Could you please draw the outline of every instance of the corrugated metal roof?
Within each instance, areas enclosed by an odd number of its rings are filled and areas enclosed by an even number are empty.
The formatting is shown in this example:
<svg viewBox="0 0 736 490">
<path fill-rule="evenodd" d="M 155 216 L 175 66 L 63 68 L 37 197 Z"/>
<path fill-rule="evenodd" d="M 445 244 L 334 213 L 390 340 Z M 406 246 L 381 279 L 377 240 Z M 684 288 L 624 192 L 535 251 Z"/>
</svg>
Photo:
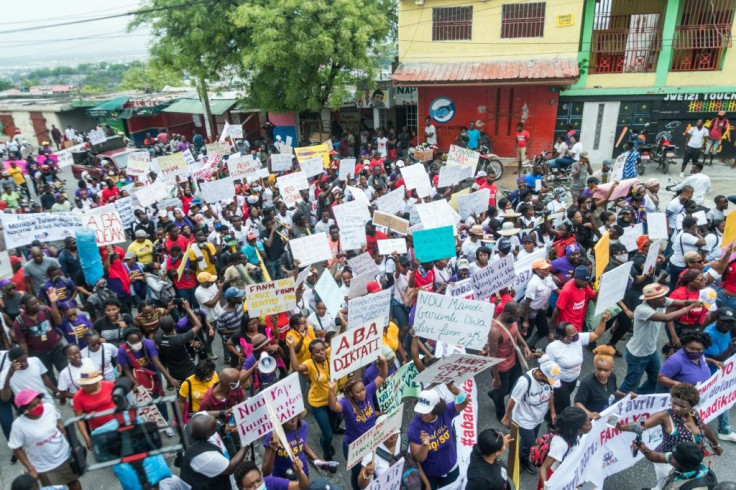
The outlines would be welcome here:
<svg viewBox="0 0 736 490">
<path fill-rule="evenodd" d="M 127 96 L 120 96 L 106 101 L 90 109 L 90 111 L 118 111 L 122 110 L 124 106 L 131 98 Z"/>
<path fill-rule="evenodd" d="M 391 77 L 394 86 L 448 85 L 477 84 L 504 84 L 516 82 L 522 84 L 546 84 L 569 83 L 574 82 L 579 74 L 577 59 L 565 58 L 563 59 L 538 59 L 534 60 L 446 63 L 401 63 Z"/>
<path fill-rule="evenodd" d="M 197 99 L 178 99 L 162 111 L 164 112 L 194 114 L 202 114 L 204 113 L 201 101 Z M 237 101 L 234 99 L 212 99 L 210 102 L 210 110 L 213 115 L 221 115 L 228 111 Z"/>
</svg>

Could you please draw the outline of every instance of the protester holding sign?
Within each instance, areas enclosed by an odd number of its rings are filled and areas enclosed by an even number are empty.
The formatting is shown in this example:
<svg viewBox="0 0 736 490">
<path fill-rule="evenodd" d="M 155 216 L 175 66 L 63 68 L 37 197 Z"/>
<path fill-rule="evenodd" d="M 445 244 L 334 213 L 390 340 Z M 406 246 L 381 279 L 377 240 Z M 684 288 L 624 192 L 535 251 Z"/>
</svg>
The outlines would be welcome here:
<svg viewBox="0 0 736 490">
<path fill-rule="evenodd" d="M 593 421 L 600 418 L 600 413 L 619 399 L 624 398 L 626 394 L 617 389 L 616 376 L 613 372 L 615 349 L 607 344 L 594 348 L 594 372 L 580 381 L 574 400 L 574 406 L 583 409 Z M 632 398 L 636 397 L 636 393 L 630 392 L 629 394 Z"/>
<path fill-rule="evenodd" d="M 271 431 L 263 440 L 264 452 L 262 470 L 266 476 L 271 475 L 282 478 L 289 478 L 289 473 L 292 468 L 292 459 L 300 459 L 304 472 L 308 477 L 309 469 L 307 462 L 307 458 L 315 462 L 319 461 L 317 456 L 307 442 L 308 425 L 301 415 L 283 422 L 282 427 L 287 440 L 288 448 L 284 447 Z"/>
<path fill-rule="evenodd" d="M 539 479 L 538 488 L 539 490 L 547 488 L 546 482 L 550 476 L 554 473 L 573 447 L 577 445 L 581 436 L 591 431 L 591 422 L 590 418 L 584 410 L 576 407 L 566 407 L 560 414 L 556 421 L 555 428 L 552 433 L 553 435 L 549 441 L 549 447 L 545 458 L 539 469 Z"/>
</svg>

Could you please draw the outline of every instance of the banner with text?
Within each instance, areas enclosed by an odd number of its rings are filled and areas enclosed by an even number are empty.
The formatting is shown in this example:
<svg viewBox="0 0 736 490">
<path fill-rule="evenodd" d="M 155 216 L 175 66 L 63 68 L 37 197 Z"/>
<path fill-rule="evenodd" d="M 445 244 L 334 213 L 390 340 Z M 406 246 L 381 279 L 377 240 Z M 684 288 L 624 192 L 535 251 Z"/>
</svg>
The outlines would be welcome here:
<svg viewBox="0 0 736 490">
<path fill-rule="evenodd" d="M 493 316 L 495 305 L 490 303 L 440 295 L 420 290 L 418 296 L 414 324 L 415 335 L 430 339 L 439 340 L 477 350 L 482 349 L 486 343 Z"/>
<path fill-rule="evenodd" d="M 246 288 L 246 299 L 248 307 L 248 312 L 251 317 L 256 316 L 267 316 L 293 310 L 296 306 L 296 296 L 293 277 L 275 281 L 249 285 Z"/>
<path fill-rule="evenodd" d="M 336 380 L 376 360 L 381 350 L 381 342 L 383 329 L 377 325 L 377 319 L 363 325 L 333 337 L 331 341 L 330 366 L 330 378 Z"/>
</svg>

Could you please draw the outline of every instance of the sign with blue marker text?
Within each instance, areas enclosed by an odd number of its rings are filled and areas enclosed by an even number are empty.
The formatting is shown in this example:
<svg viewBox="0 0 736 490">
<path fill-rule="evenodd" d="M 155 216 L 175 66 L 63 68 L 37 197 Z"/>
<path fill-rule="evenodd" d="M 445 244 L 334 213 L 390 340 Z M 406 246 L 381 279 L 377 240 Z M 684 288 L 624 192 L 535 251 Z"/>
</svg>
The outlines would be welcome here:
<svg viewBox="0 0 736 490">
<path fill-rule="evenodd" d="M 452 226 L 445 226 L 443 227 L 417 231 L 412 234 L 416 259 L 423 263 L 455 256 L 456 251 L 455 248 L 455 239 Z"/>
</svg>

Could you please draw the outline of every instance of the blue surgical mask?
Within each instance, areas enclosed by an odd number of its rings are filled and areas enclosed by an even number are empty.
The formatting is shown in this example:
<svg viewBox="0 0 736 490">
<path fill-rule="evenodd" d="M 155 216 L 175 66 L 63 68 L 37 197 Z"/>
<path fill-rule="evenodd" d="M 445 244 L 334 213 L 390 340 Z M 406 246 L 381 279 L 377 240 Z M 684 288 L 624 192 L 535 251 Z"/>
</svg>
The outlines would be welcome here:
<svg viewBox="0 0 736 490">
<path fill-rule="evenodd" d="M 571 342 L 577 342 L 580 338 L 579 334 L 577 333 L 571 338 Z"/>
</svg>

